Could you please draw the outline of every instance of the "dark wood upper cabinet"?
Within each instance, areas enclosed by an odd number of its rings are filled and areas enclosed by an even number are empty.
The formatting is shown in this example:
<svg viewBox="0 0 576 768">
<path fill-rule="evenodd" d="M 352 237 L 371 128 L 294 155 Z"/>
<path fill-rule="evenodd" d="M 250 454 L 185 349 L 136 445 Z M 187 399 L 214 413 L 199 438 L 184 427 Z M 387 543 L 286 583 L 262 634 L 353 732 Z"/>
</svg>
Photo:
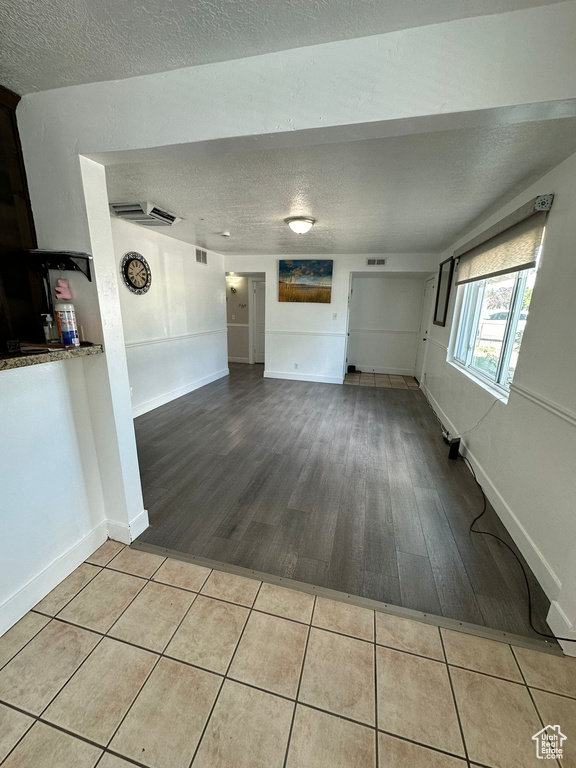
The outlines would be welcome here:
<svg viewBox="0 0 576 768">
<path fill-rule="evenodd" d="M 0 250 L 19 248 L 37 248 L 36 238 L 28 191 L 15 111 L 20 97 L 0 86 Z"/>
<path fill-rule="evenodd" d="M 23 251 L 37 247 L 36 238 L 17 126 L 15 110 L 20 98 L 15 94 L 0 86 L 0 354 L 5 354 L 9 350 L 8 342 L 15 340 L 43 341 L 41 312 L 46 312 L 44 293 L 40 275 L 29 267 Z"/>
</svg>

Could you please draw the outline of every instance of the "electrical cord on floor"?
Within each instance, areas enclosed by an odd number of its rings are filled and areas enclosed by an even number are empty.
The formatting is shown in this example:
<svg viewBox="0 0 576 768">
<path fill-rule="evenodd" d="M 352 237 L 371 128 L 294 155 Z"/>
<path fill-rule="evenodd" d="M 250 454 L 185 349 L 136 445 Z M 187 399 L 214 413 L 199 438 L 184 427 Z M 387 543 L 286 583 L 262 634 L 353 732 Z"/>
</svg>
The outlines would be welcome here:
<svg viewBox="0 0 576 768">
<path fill-rule="evenodd" d="M 483 508 L 480 514 L 476 516 L 470 525 L 469 530 L 473 533 L 491 536 L 496 539 L 506 547 L 512 554 L 520 566 L 524 577 L 528 595 L 528 617 L 530 626 L 535 633 L 543 637 L 566 642 L 576 642 L 576 638 L 569 638 L 554 636 L 556 635 L 541 632 L 535 628 L 533 621 L 532 606 L 532 599 L 531 590 L 527 574 L 523 564 L 514 550 L 500 537 L 488 531 L 474 530 L 473 525 L 487 512 L 487 498 L 481 485 L 478 480 L 474 469 L 469 460 L 465 456 L 460 456 L 467 465 L 471 472 L 475 482 L 482 494 L 483 500 Z"/>
<path fill-rule="evenodd" d="M 480 514 L 471 522 L 469 529 L 472 533 L 487 535 L 496 539 L 504 545 L 512 554 L 520 566 L 523 574 L 527 590 L 528 598 L 528 613 L 529 623 L 533 631 L 540 636 L 551 639 L 567 642 L 576 642 L 576 638 L 569 638 L 559 637 L 552 634 L 541 632 L 534 627 L 532 611 L 532 596 L 529 582 L 526 571 L 522 562 L 516 553 L 501 537 L 487 531 L 474 530 L 473 525 L 487 512 L 487 498 L 482 487 L 477 478 L 474 468 L 468 459 L 460 454 L 460 456 L 469 468 L 476 484 L 482 493 L 483 501 L 483 508 Z M 468 434 L 476 428 L 486 417 L 498 400 L 496 400 L 476 425 L 462 434 L 461 436 Z M 431 409 L 444 432 L 445 428 L 439 416 L 429 403 Z"/>
</svg>

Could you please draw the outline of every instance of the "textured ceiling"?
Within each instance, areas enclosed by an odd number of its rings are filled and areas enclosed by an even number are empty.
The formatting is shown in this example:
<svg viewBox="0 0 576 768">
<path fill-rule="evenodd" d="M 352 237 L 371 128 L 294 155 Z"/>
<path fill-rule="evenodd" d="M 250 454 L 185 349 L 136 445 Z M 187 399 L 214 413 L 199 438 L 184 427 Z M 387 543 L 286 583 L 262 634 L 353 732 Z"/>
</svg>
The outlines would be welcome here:
<svg viewBox="0 0 576 768">
<path fill-rule="evenodd" d="M 551 4 L 558 0 L 132 0 L 0 0 L 0 83 L 20 94 L 81 83 L 118 79 L 355 37 L 359 37 L 464 18 Z"/>
<path fill-rule="evenodd" d="M 147 200 L 184 218 L 183 222 L 161 231 L 185 241 L 223 253 L 258 254 L 437 252 L 444 248 L 482 212 L 504 196 L 518 192 L 576 151 L 576 117 L 493 128 L 479 128 L 285 149 L 245 150 L 199 159 L 181 149 L 177 158 L 108 166 L 106 170 L 110 202 L 131 202 Z M 309 215 L 318 221 L 307 235 L 294 235 L 283 221 L 286 216 Z M 228 230 L 232 237 L 224 238 L 218 233 Z"/>
</svg>

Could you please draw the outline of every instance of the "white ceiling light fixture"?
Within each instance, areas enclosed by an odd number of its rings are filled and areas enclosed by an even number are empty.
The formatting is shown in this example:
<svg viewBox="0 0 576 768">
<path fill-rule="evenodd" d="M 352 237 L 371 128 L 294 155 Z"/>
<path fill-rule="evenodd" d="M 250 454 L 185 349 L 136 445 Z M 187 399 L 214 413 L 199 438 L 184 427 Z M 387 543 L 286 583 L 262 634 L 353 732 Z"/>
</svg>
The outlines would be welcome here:
<svg viewBox="0 0 576 768">
<path fill-rule="evenodd" d="M 298 234 L 304 234 L 308 232 L 312 227 L 315 223 L 315 219 L 310 217 L 290 217 L 285 219 L 285 221 L 288 225 L 292 231 Z"/>
</svg>

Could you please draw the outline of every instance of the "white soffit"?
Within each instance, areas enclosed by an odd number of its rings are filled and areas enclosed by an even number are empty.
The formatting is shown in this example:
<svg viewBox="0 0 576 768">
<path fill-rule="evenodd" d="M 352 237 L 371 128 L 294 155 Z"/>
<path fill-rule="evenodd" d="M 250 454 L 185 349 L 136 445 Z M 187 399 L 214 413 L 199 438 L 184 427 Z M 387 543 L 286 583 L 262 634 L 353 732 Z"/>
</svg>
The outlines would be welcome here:
<svg viewBox="0 0 576 768">
<path fill-rule="evenodd" d="M 561 119 L 496 127 L 484 127 L 359 141 L 277 149 L 237 150 L 210 157 L 198 157 L 193 147 L 180 147 L 177 156 L 145 162 L 141 151 L 138 155 L 139 162 L 110 165 L 106 171 L 110 201 L 150 199 L 185 219 L 171 228 L 170 236 L 222 253 L 237 254 L 405 253 L 440 252 L 481 213 L 501 198 L 519 192 L 576 151 L 576 118 Z M 317 222 L 307 235 L 294 235 L 283 221 L 286 216 L 313 216 Z M 219 236 L 225 230 L 232 232 L 229 238 Z"/>
<path fill-rule="evenodd" d="M 404 0 L 172 0 L 97 0 L 0 0 L 0 83 L 20 94 L 82 83 L 119 79 L 352 38 L 367 36 L 454 20 L 553 4 L 559 0 Z"/>
</svg>

